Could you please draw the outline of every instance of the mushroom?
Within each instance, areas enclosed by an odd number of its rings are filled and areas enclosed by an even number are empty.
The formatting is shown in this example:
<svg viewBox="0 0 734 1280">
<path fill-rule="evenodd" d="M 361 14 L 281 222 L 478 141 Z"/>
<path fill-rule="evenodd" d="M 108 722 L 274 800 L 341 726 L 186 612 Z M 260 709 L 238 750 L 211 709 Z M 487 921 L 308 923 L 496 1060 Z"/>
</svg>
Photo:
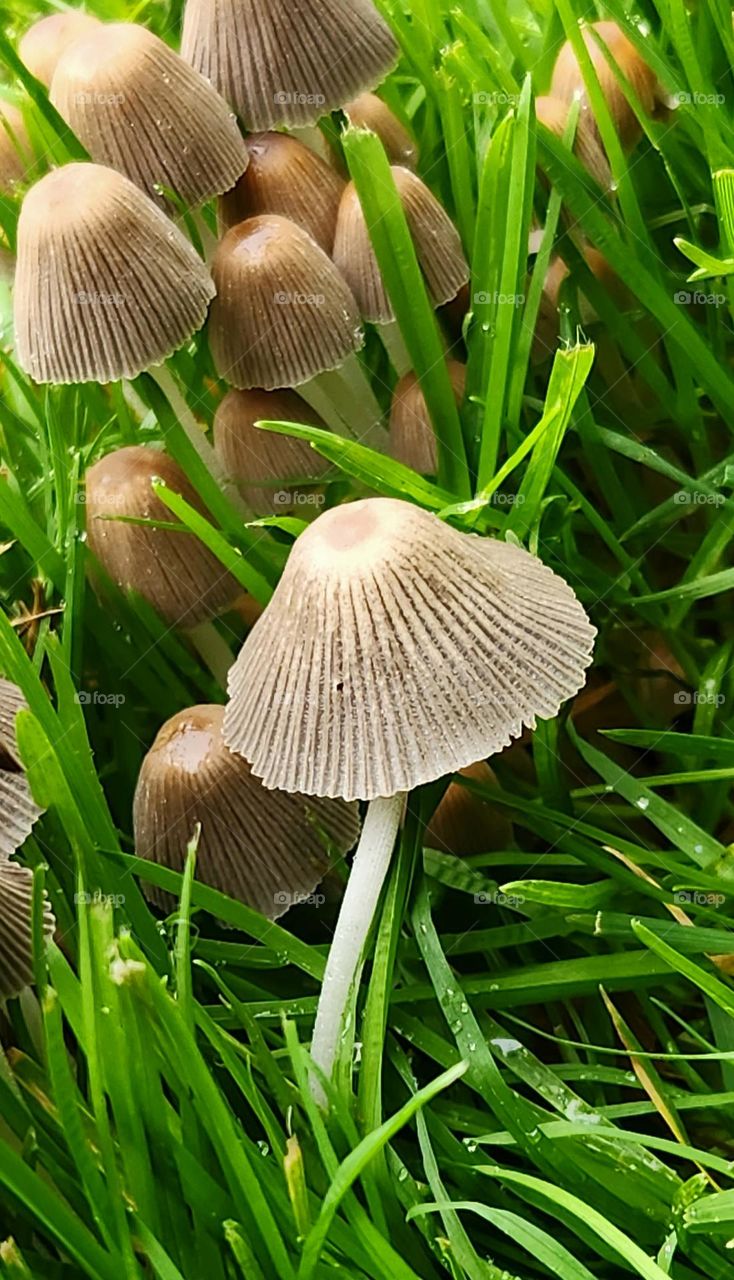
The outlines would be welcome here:
<svg viewBox="0 0 734 1280">
<path fill-rule="evenodd" d="M 658 82 L 654 72 L 646 63 L 630 40 L 614 21 L 602 21 L 591 24 L 583 33 L 583 38 L 622 145 L 627 151 L 633 148 L 641 136 L 642 130 L 638 119 L 628 101 L 594 33 L 603 41 L 622 75 L 630 84 L 644 112 L 653 115 L 659 96 Z M 579 99 L 592 131 L 599 137 L 598 123 L 591 112 L 583 73 L 571 43 L 566 40 L 559 53 L 552 73 L 551 94 L 567 102 Z"/>
<path fill-rule="evenodd" d="M 477 855 L 490 851 L 507 850 L 513 843 L 513 826 L 506 814 L 460 783 L 452 780 L 425 830 L 424 844 L 428 847 L 459 857 Z M 459 771 L 459 776 L 475 782 L 486 788 L 497 787 L 497 777 L 486 761 L 479 761 Z"/>
<path fill-rule="evenodd" d="M 346 182 L 334 169 L 297 138 L 284 134 L 267 132 L 248 136 L 250 164 L 231 192 L 223 196 L 219 204 L 221 224 L 227 229 L 254 215 L 277 214 L 289 219 L 308 233 L 328 255 L 332 251 L 338 207 Z"/>
<path fill-rule="evenodd" d="M 18 750 L 15 731 L 15 720 L 18 712 L 26 708 L 26 703 L 19 689 L 9 681 L 0 677 L 0 867 L 25 841 L 42 812 L 34 802 L 23 770 Z"/>
<path fill-rule="evenodd" d="M 272 920 L 312 894 L 336 856 L 342 856 L 354 846 L 359 834 L 358 805 L 335 800 L 305 797 L 265 788 L 242 757 L 229 752 L 222 738 L 223 706 L 199 705 L 180 712 L 162 726 L 142 766 L 133 802 L 136 853 L 179 871 L 184 868 L 187 848 L 196 824 L 202 824 L 197 854 L 197 872 L 204 883 L 240 900 Z M 145 890 L 156 904 L 167 907 L 171 896 L 151 886 Z"/>
<path fill-rule="evenodd" d="M 407 792 L 497 752 L 540 718 L 551 718 L 582 685 L 596 633 L 570 587 L 538 559 L 516 545 L 461 533 L 427 511 L 400 500 L 375 498 L 331 509 L 319 517 L 297 540 L 270 604 L 252 629 L 229 676 L 224 738 L 229 748 L 243 755 L 266 786 L 307 794 L 370 801 L 327 964 L 312 1043 L 312 1058 L 328 1077 L 333 1065 L 345 1008 L 390 860 Z"/>
<path fill-rule="evenodd" d="M 608 161 L 596 130 L 590 122 L 588 112 L 581 111 L 578 117 L 574 139 L 573 150 L 579 161 L 603 191 L 609 190 L 611 183 L 611 175 Z M 570 109 L 570 102 L 560 98 L 551 96 L 535 98 L 536 119 L 559 138 L 563 138 Z"/>
<path fill-rule="evenodd" d="M 202 326 L 214 289 L 210 275 L 190 244 L 163 212 L 126 177 L 105 166 L 74 162 L 45 175 L 25 196 L 18 223 L 18 260 L 14 299 L 17 354 L 22 369 L 37 382 L 68 383 L 132 378 L 168 357 Z"/>
<path fill-rule="evenodd" d="M 124 591 L 135 591 L 150 603 L 169 625 L 192 628 L 230 607 L 239 593 L 238 585 L 209 549 L 193 534 L 127 522 L 131 519 L 171 522 L 171 512 L 152 490 L 152 482 L 158 477 L 202 514 L 207 514 L 198 496 L 175 460 L 151 446 L 127 446 L 107 454 L 88 470 L 86 477 L 87 542 L 105 572 Z"/>
<path fill-rule="evenodd" d="M 29 71 L 48 88 L 51 83 L 55 69 L 59 59 L 69 44 L 100 24 L 92 15 L 76 10 L 66 10 L 46 16 L 37 21 L 25 32 L 18 46 L 19 56 Z"/>
<path fill-rule="evenodd" d="M 169 188 L 189 206 L 199 205 L 214 195 L 229 190 L 247 167 L 248 153 L 233 113 L 209 83 L 161 39 L 142 26 L 132 23 L 96 24 L 66 49 L 57 63 L 49 97 L 96 163 L 117 169 L 153 197 L 160 198 L 160 187 Z"/>
<path fill-rule="evenodd" d="M 292 422 L 324 427 L 323 421 L 300 396 L 289 390 L 272 391 L 232 389 L 224 396 L 217 409 L 214 421 L 214 447 L 227 474 L 237 482 L 248 505 L 256 514 L 286 514 L 294 505 L 301 511 L 308 498 L 313 499 L 306 486 L 319 481 L 329 469 L 328 464 L 303 440 L 258 429 L 255 424 L 262 420 Z"/>
<path fill-rule="evenodd" d="M 0 1001 L 18 995 L 27 986 L 33 982 L 33 875 L 30 869 L 6 860 L 0 860 Z M 42 927 L 45 940 L 53 936 L 56 921 L 45 897 Z"/>
<path fill-rule="evenodd" d="M 0 102 L 0 193 L 9 194 L 15 185 L 26 178 L 33 158 L 32 145 L 24 121 L 22 113 L 16 106 L 8 102 Z"/>
<path fill-rule="evenodd" d="M 374 93 L 366 92 L 342 107 L 352 126 L 369 130 L 377 135 L 382 142 L 391 164 L 401 165 L 414 169 L 418 162 L 418 150 L 417 143 L 403 124 L 386 104 Z"/>
<path fill-rule="evenodd" d="M 281 125 L 298 126 L 308 125 L 383 79 L 398 58 L 394 36 L 370 0 L 303 0 L 295 7 L 287 0 L 187 0 L 184 12 L 181 54 L 209 79 L 242 118 L 248 130 L 267 130 Z"/>
<path fill-rule="evenodd" d="M 389 452 L 394 458 L 422 474 L 435 475 L 438 469 L 437 446 L 433 427 L 419 379 L 413 372 L 408 372 L 399 381 L 394 391 L 390 415 L 389 440 Z M 446 363 L 456 402 L 460 405 L 464 397 L 466 381 L 466 368 L 461 362 L 448 358 Z"/>
<path fill-rule="evenodd" d="M 357 305 L 341 273 L 306 231 L 279 215 L 269 214 L 249 218 L 229 230 L 220 242 L 211 265 L 217 294 L 211 309 L 208 330 L 214 364 L 220 376 L 238 389 L 262 388 L 268 390 L 296 387 L 323 417 L 327 415 L 330 391 L 325 395 L 320 375 L 338 369 L 340 378 L 349 382 L 348 409 L 328 423 L 343 432 L 348 421 L 362 438 L 372 439 L 380 423 L 381 411 L 353 355 L 364 342 Z"/>
</svg>

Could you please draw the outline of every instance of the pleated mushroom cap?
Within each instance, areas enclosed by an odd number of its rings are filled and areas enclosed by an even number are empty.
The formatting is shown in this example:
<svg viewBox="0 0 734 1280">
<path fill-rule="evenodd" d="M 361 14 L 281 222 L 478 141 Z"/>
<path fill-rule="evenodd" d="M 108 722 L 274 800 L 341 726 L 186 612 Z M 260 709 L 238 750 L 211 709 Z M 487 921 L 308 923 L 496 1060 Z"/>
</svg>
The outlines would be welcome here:
<svg viewBox="0 0 734 1280">
<path fill-rule="evenodd" d="M 208 548 L 192 534 L 124 522 L 120 517 L 172 522 L 171 510 L 152 492 L 151 483 L 157 476 L 202 514 L 209 514 L 177 463 L 167 455 L 147 446 L 128 446 L 108 454 L 90 468 L 86 476 L 87 542 L 105 572 L 123 590 L 133 590 L 145 598 L 170 625 L 192 627 L 227 609 L 240 593 L 240 588 Z"/>
<path fill-rule="evenodd" d="M 92 15 L 72 10 L 67 10 L 46 16 L 33 24 L 21 38 L 18 48 L 19 56 L 29 71 L 48 88 L 51 83 L 57 63 L 68 46 L 100 23 Z"/>
<path fill-rule="evenodd" d="M 168 357 L 202 326 L 215 287 L 205 266 L 188 241 L 165 214 L 126 177 L 102 166 L 74 163 L 51 172 L 32 187 L 24 199 L 18 223 L 18 256 L 14 294 L 16 349 L 20 366 L 35 382 L 59 384 L 90 381 L 107 382 L 133 377 Z"/>
<path fill-rule="evenodd" d="M 18 712 L 26 708 L 26 702 L 17 686 L 0 677 L 0 864 L 22 846 L 42 812 L 34 802 L 23 771 L 16 740 L 15 722 Z"/>
<path fill-rule="evenodd" d="M 318 482 L 329 469 L 328 463 L 303 440 L 258 429 L 254 423 L 265 420 L 301 423 L 324 428 L 325 424 L 301 397 L 289 390 L 269 392 L 258 389 L 245 391 L 233 389 L 224 396 L 217 409 L 214 421 L 214 446 L 228 476 L 237 482 L 247 503 L 256 514 L 284 513 L 298 502 L 291 490 Z"/>
<path fill-rule="evenodd" d="M 392 172 L 403 206 L 418 258 L 433 305 L 437 307 L 451 300 L 468 280 L 469 273 L 458 232 L 443 208 L 427 186 L 410 170 L 402 166 L 392 166 Z M 376 324 L 389 323 L 393 318 L 392 308 L 381 276 L 364 215 L 354 186 L 351 182 L 344 192 L 339 209 L 333 255 L 334 261 L 350 286 L 365 319 Z"/>
<path fill-rule="evenodd" d="M 392 164 L 403 165 L 409 168 L 415 168 L 418 161 L 418 147 L 416 141 L 388 106 L 374 93 L 366 92 L 354 100 L 345 104 L 342 109 L 353 126 L 369 130 L 377 135 L 382 142 L 389 160 Z"/>
<path fill-rule="evenodd" d="M 197 878 L 206 884 L 241 900 L 272 920 L 312 893 L 335 858 L 344 854 L 355 844 L 359 831 L 358 807 L 333 800 L 314 799 L 266 789 L 253 775 L 245 759 L 228 751 L 221 736 L 224 707 L 204 704 L 180 712 L 163 726 L 143 763 L 134 800 L 136 854 L 181 871 L 196 822 L 202 824 L 197 859 Z M 170 901 L 170 896 L 148 885 L 149 896 L 164 908 Z"/>
<path fill-rule="evenodd" d="M 402 377 L 396 386 L 391 406 L 389 429 L 389 452 L 394 458 L 422 474 L 435 475 L 438 467 L 436 437 L 419 380 L 414 372 L 410 371 Z M 466 367 L 456 360 L 448 359 L 446 363 L 456 402 L 460 404 L 464 396 L 466 381 Z"/>
<path fill-rule="evenodd" d="M 459 783 L 451 781 L 427 827 L 423 845 L 458 857 L 475 855 L 490 851 L 505 850 L 511 847 L 513 839 L 512 823 L 503 810 L 492 805 Z M 460 770 L 460 775 L 487 787 L 497 787 L 497 779 L 493 771 L 484 760 Z"/>
<path fill-rule="evenodd" d="M 340 272 L 313 239 L 293 222 L 276 215 L 261 215 L 247 220 L 230 229 L 219 244 L 211 266 L 217 293 L 209 319 L 209 341 L 218 375 L 239 389 L 258 387 L 268 390 L 298 386 L 320 373 L 337 367 L 364 342 L 356 303 Z"/>
<path fill-rule="evenodd" d="M 17 183 L 22 182 L 26 176 L 33 157 L 31 142 L 27 132 L 21 111 L 14 105 L 6 102 L 0 102 L 0 193 L 9 193 Z"/>
<path fill-rule="evenodd" d="M 284 125 L 308 125 L 382 80 L 398 58 L 395 39 L 370 0 L 187 0 L 183 20 L 182 55 L 210 81 L 241 117 L 249 130 L 262 130 Z"/>
<path fill-rule="evenodd" d="M 9 861 L 0 861 L 0 1001 L 17 995 L 34 980 L 32 926 L 33 874 L 29 869 Z M 55 919 L 46 898 L 43 916 L 43 939 L 51 939 L 55 928 Z"/>
<path fill-rule="evenodd" d="M 152 32 L 134 23 L 98 24 L 65 50 L 56 68 L 49 97 L 96 163 L 119 170 L 155 199 L 161 197 L 156 184 L 173 191 L 191 207 L 231 188 L 247 167 L 248 153 L 236 120 L 226 102 L 201 75 Z"/>
<path fill-rule="evenodd" d="M 232 191 L 222 197 L 219 206 L 221 224 L 227 229 L 252 216 L 272 213 L 286 217 L 306 231 L 328 255 L 332 251 L 339 202 L 346 183 L 343 178 L 317 154 L 295 138 L 284 134 L 265 132 L 247 137 L 251 163 Z"/>
<path fill-rule="evenodd" d="M 611 172 L 607 158 L 597 132 L 590 122 L 588 111 L 581 110 L 579 114 L 576 127 L 573 150 L 579 161 L 604 191 L 609 189 L 611 182 Z M 571 102 L 556 97 L 546 96 L 535 99 L 536 118 L 559 138 L 563 138 Z"/>
<path fill-rule="evenodd" d="M 654 72 L 643 60 L 630 40 L 616 23 L 609 21 L 593 23 L 582 34 L 622 144 L 627 149 L 631 149 L 641 137 L 642 130 L 639 122 L 592 32 L 598 33 L 623 75 L 629 82 L 646 114 L 653 115 L 658 97 L 658 83 Z M 579 98 L 591 129 L 598 136 L 598 125 L 591 111 L 582 72 L 572 45 L 567 41 L 561 48 L 554 67 L 550 94 L 568 102 Z"/>
<path fill-rule="evenodd" d="M 324 513 L 298 538 L 271 602 L 250 633 L 230 674 L 224 738 L 230 748 L 242 754 L 268 787 L 347 799 L 390 796 L 446 775 L 500 750 L 539 718 L 550 718 L 583 684 L 596 633 L 570 587 L 539 560 L 517 546 L 456 531 L 432 514 L 401 500 L 365 499 Z"/>
</svg>

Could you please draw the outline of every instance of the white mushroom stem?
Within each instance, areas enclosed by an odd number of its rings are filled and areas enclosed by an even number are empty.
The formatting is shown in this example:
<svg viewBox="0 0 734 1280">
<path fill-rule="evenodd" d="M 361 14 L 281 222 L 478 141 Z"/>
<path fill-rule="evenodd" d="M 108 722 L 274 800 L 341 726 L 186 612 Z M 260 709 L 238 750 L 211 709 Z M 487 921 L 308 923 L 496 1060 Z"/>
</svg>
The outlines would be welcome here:
<svg viewBox="0 0 734 1280">
<path fill-rule="evenodd" d="M 221 688 L 226 690 L 228 673 L 234 661 L 234 657 L 228 644 L 212 622 L 204 622 L 189 630 L 189 639 L 210 672 Z"/>
<path fill-rule="evenodd" d="M 383 412 L 357 356 L 352 352 L 338 369 L 320 374 L 308 384 L 308 389 L 316 386 L 324 393 L 346 426 L 346 433 L 359 442 L 379 451 L 387 451 L 387 433 L 382 422 Z M 298 391 L 308 399 L 308 391 L 299 386 Z"/>
<path fill-rule="evenodd" d="M 412 362 L 398 325 L 394 320 L 386 324 L 379 326 L 378 332 L 392 365 L 400 378 L 412 369 Z"/>
<path fill-rule="evenodd" d="M 344 896 L 326 966 L 316 1017 L 311 1049 L 312 1059 L 328 1078 L 332 1073 L 349 997 L 389 866 L 404 806 L 404 792 L 391 797 L 374 799 L 369 806 Z M 314 1097 L 323 1105 L 325 1100 L 321 1086 L 313 1081 Z"/>
</svg>

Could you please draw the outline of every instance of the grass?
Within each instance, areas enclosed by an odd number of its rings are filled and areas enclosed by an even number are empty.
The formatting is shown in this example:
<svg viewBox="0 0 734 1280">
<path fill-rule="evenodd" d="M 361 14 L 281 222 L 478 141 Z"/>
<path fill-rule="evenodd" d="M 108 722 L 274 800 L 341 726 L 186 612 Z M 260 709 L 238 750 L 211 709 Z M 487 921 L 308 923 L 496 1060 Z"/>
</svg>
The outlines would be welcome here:
<svg viewBox="0 0 734 1280">
<path fill-rule="evenodd" d="M 87 580 L 82 477 L 91 462 L 116 444 L 164 439 L 212 510 L 207 523 L 174 492 L 160 491 L 175 522 L 202 538 L 258 601 L 268 601 L 300 523 L 289 518 L 244 525 L 203 469 L 160 390 L 140 378 L 141 414 L 118 387 L 37 388 L 13 364 L 8 286 L 0 286 L 4 330 L 0 377 L 0 671 L 21 686 L 30 709 L 19 718 L 19 744 L 36 798 L 47 811 L 20 855 L 36 871 L 38 919 L 44 882 L 60 924 L 55 944 L 37 958 L 37 986 L 4 1009 L 0 1066 L 0 1273 L 13 1277 L 190 1280 L 306 1280 L 336 1276 L 395 1280 L 620 1280 L 728 1280 L 734 1273 L 734 1025 L 732 564 L 734 383 L 732 318 L 734 46 L 729 5 L 573 0 L 382 1 L 403 48 L 384 95 L 410 122 L 420 145 L 422 174 L 456 220 L 471 261 L 472 318 L 465 330 L 469 394 L 459 418 L 440 359 L 440 339 L 382 149 L 374 138 L 348 130 L 340 142 L 367 211 L 402 338 L 421 377 L 440 445 L 435 484 L 361 444 L 306 427 L 296 428 L 333 466 L 329 501 L 368 492 L 408 498 L 469 531 L 518 537 L 572 584 L 600 629 L 590 683 L 571 709 L 492 762 L 499 781 L 486 795 L 513 827 L 505 848 L 462 859 L 425 847 L 423 833 L 441 786 L 413 795 L 325 1116 L 310 1099 L 307 1047 L 336 906 L 298 907 L 276 925 L 197 881 L 194 841 L 185 877 L 133 857 L 130 804 L 140 762 L 162 721 L 186 704 L 225 696 L 194 650 L 144 606 L 109 589 L 102 606 Z M 588 85 L 614 169 L 615 193 L 597 190 L 564 141 L 536 126 L 532 98 L 546 91 L 558 45 L 596 15 L 620 21 L 678 107 L 643 123 L 644 140 L 628 157 L 619 150 L 598 86 Z M 25 103 L 38 169 L 80 153 L 32 80 L 21 87 L 12 41 L 36 14 L 26 0 L 7 0 L 3 96 Z M 171 361 L 192 409 L 209 424 L 219 391 L 202 334 Z M 561 347 L 532 352 L 546 264 L 559 248 L 571 270 L 560 294 Z M 180 7 L 98 0 L 92 9 L 104 18 L 138 18 L 175 40 Z M 395 380 L 374 332 L 362 360 L 384 405 Z M 139 886 L 146 880 L 179 895 L 179 909 L 165 922 L 152 916 Z M 611 290 L 590 272 L 580 248 L 585 238 L 602 252 L 619 280 Z M 20 197 L 0 201 L 0 225 L 12 246 Z M 528 272 L 525 247 L 533 213 L 546 231 Z M 217 625 L 234 653 L 244 626 L 233 614 Z"/>
</svg>

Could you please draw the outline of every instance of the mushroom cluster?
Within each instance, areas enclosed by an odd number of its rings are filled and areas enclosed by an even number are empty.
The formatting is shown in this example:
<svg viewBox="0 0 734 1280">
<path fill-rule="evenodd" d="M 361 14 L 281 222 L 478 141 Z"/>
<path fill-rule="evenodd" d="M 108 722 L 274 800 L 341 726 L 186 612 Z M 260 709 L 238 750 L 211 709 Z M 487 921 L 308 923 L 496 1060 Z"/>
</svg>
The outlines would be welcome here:
<svg viewBox="0 0 734 1280">
<path fill-rule="evenodd" d="M 20 53 L 90 157 L 51 171 L 29 188 L 20 211 L 14 296 L 16 354 L 20 365 L 37 383 L 128 382 L 147 372 L 157 379 L 214 480 L 235 485 L 247 513 L 287 512 L 288 497 L 326 483 L 326 468 L 303 441 L 258 430 L 261 419 L 304 422 L 368 438 L 424 474 L 436 473 L 436 443 L 420 381 L 393 356 L 396 386 L 387 434 L 381 408 L 357 359 L 368 324 L 378 326 L 389 353 L 393 310 L 357 191 L 314 124 L 338 107 L 352 124 L 381 137 L 429 297 L 436 309 L 466 295 L 469 272 L 458 230 L 416 170 L 418 149 L 404 125 L 372 91 L 397 60 L 394 35 L 369 0 L 186 0 L 181 54 L 141 26 L 64 14 L 41 21 L 23 37 Z M 136 852 L 180 872 L 194 829 L 200 827 L 198 871 L 202 881 L 273 918 L 312 893 L 334 858 L 342 858 L 359 839 L 326 970 L 313 1039 L 313 1060 L 327 1078 L 333 1066 L 344 1016 L 410 791 L 461 770 L 486 783 L 488 758 L 578 692 L 591 656 L 594 630 L 569 585 L 521 547 L 465 533 L 406 501 L 368 497 L 324 510 L 298 537 L 271 602 L 249 632 L 228 680 L 228 704 L 187 707 L 162 726 L 142 766 L 134 802 Z M 171 626 L 191 629 L 227 610 L 239 589 L 209 548 L 173 520 L 153 487 L 159 478 L 201 516 L 211 515 L 177 463 L 156 440 L 144 435 L 95 459 L 85 476 L 91 575 L 138 594 Z M 215 411 L 210 439 L 190 410 L 165 362 L 205 327 L 215 377 L 205 379 Z M 440 849 L 463 843 L 467 794 L 450 790 L 428 833 Z M 35 814 L 20 774 L 9 770 L 17 801 L 15 844 Z M 577 154 L 601 174 L 606 161 L 599 140 L 583 123 Z M 447 367 L 458 403 L 465 393 L 465 369 L 447 356 Z M 216 196 L 219 238 L 213 246 L 213 221 L 198 210 Z M 563 129 L 565 107 L 547 111 L 550 128 Z M 166 908 L 168 897 L 152 888 L 151 900 Z M 361 835 L 358 802 L 369 803 Z"/>
</svg>

